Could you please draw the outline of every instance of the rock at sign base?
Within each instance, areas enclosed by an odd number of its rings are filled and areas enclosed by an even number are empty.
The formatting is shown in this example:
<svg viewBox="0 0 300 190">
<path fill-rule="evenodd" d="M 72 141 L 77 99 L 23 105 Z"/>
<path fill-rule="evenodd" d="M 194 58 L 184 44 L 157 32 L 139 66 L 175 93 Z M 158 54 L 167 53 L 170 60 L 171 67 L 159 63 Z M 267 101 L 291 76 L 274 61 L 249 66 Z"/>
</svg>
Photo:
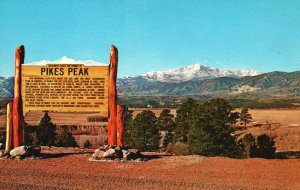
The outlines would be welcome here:
<svg viewBox="0 0 300 190">
<path fill-rule="evenodd" d="M 106 158 L 122 158 L 122 151 L 118 149 L 108 149 L 107 151 L 103 153 L 103 157 Z"/>
<path fill-rule="evenodd" d="M 133 153 L 136 154 L 140 154 L 140 151 L 137 149 L 128 149 L 128 151 Z"/>
<path fill-rule="evenodd" d="M 92 156 L 95 158 L 100 157 L 100 158 L 103 157 L 104 151 L 100 150 L 101 149 L 96 149 Z"/>
<path fill-rule="evenodd" d="M 122 150 L 123 156 L 124 159 L 127 160 L 135 159 L 137 156 L 137 155 L 133 153 L 126 150 Z"/>
<path fill-rule="evenodd" d="M 3 143 L 0 143 L 0 150 L 3 150 L 5 148 Z"/>
<path fill-rule="evenodd" d="M 115 149 L 108 149 L 108 150 L 104 152 L 103 156 L 104 158 L 113 157 L 115 156 Z"/>
<path fill-rule="evenodd" d="M 29 155 L 34 156 L 39 156 L 41 152 L 41 147 L 39 146 L 35 147 L 29 147 L 28 150 Z"/>
<path fill-rule="evenodd" d="M 100 147 L 99 150 L 106 151 L 111 147 L 108 145 L 104 145 Z"/>
<path fill-rule="evenodd" d="M 19 146 L 21 147 L 17 147 L 10 151 L 10 155 L 15 157 L 18 156 L 23 156 L 27 154 L 28 154 L 28 150 L 27 150 L 26 146 Z"/>
</svg>

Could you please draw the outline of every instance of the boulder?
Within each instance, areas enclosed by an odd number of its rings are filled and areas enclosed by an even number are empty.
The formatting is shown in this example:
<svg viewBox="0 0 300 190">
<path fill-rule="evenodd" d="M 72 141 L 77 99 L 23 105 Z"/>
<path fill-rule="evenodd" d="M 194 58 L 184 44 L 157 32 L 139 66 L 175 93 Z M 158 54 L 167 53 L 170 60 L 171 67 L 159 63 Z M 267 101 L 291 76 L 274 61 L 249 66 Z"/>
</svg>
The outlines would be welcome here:
<svg viewBox="0 0 300 190">
<path fill-rule="evenodd" d="M 21 156 L 15 156 L 15 158 L 13 159 L 17 160 L 21 160 Z"/>
<path fill-rule="evenodd" d="M 131 160 L 137 158 L 137 155 L 134 153 L 127 150 L 122 150 L 122 152 L 124 160 Z"/>
<path fill-rule="evenodd" d="M 135 162 L 143 162 L 144 161 L 143 158 L 138 158 L 133 161 Z"/>
<path fill-rule="evenodd" d="M 100 157 L 100 158 L 103 157 L 104 151 L 100 150 L 101 149 L 96 149 L 92 156 L 95 158 Z"/>
<path fill-rule="evenodd" d="M 115 149 L 108 149 L 108 150 L 104 152 L 103 157 L 106 158 L 111 157 L 115 157 Z"/>
<path fill-rule="evenodd" d="M 4 147 L 4 143 L 0 143 L 0 150 L 2 150 L 6 147 Z"/>
<path fill-rule="evenodd" d="M 136 154 L 140 154 L 140 151 L 137 149 L 128 149 L 128 151 L 133 153 Z"/>
<path fill-rule="evenodd" d="M 106 151 L 111 147 L 108 145 L 104 145 L 100 147 L 99 146 L 99 150 Z"/>
<path fill-rule="evenodd" d="M 28 150 L 26 146 L 20 146 L 18 147 L 17 147 L 13 149 L 10 151 L 10 155 L 15 157 L 18 156 L 24 156 L 28 154 Z"/>
<path fill-rule="evenodd" d="M 135 158 L 142 157 L 143 157 L 141 153 L 138 149 L 129 149 L 127 150 L 135 155 Z M 134 158 L 133 157 L 133 159 L 134 159 Z"/>
<path fill-rule="evenodd" d="M 119 149 L 109 149 L 103 153 L 103 157 L 106 158 L 122 158 L 123 154 L 122 156 L 122 151 Z"/>
<path fill-rule="evenodd" d="M 28 147 L 28 154 L 31 156 L 39 156 L 41 152 L 41 147 L 39 146 L 35 146 L 37 147 Z"/>
</svg>

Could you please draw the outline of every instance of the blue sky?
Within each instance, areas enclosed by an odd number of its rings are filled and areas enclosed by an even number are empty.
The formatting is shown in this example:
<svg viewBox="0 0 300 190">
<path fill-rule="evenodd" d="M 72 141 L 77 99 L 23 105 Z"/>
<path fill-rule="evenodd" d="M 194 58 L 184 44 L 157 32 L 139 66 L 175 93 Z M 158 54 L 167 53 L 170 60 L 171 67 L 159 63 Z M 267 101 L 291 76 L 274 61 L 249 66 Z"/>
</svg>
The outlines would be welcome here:
<svg viewBox="0 0 300 190">
<path fill-rule="evenodd" d="M 110 44 L 114 44 L 119 50 L 119 77 L 136 75 L 155 70 L 165 70 L 200 63 L 224 69 L 253 69 L 265 72 L 278 70 L 283 71 L 291 71 L 300 70 L 300 0 L 294 0 L 248 0 L 239 1 L 225 0 L 150 0 L 129 0 L 125 1 L 117 0 L 108 1 L 94 0 L 81 1 L 61 0 L 42 1 L 36 0 L 1 0 L 0 5 L 0 76 L 13 76 L 14 52 L 15 48 L 21 44 L 25 45 L 26 51 L 25 63 L 46 59 L 55 60 L 65 55 L 69 56 L 75 59 L 91 59 L 101 62 L 108 62 Z"/>
</svg>

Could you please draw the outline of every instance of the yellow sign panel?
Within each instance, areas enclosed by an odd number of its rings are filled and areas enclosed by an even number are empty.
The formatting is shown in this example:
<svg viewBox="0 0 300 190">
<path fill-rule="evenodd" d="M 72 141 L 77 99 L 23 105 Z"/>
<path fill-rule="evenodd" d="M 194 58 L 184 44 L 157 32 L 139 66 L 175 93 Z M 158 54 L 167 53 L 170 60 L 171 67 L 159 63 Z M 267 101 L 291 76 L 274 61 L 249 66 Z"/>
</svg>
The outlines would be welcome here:
<svg viewBox="0 0 300 190">
<path fill-rule="evenodd" d="M 29 111 L 44 110 L 62 112 L 94 112 L 99 111 L 101 115 L 106 116 L 108 115 L 108 82 L 109 70 L 108 66 L 87 66 L 80 64 L 51 64 L 40 66 L 32 65 L 22 65 L 22 87 L 21 89 L 24 115 Z"/>
</svg>

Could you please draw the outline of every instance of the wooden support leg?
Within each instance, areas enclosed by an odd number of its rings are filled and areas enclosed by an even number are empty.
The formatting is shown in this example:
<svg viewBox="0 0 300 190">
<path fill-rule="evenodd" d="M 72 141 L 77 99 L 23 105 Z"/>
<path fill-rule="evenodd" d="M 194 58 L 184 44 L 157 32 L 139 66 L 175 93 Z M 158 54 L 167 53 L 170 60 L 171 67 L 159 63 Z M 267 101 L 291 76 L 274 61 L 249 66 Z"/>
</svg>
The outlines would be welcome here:
<svg viewBox="0 0 300 190">
<path fill-rule="evenodd" d="M 21 67 L 24 62 L 25 51 L 24 46 L 20 46 L 16 49 L 15 54 L 15 65 L 14 86 L 14 92 L 13 109 L 12 113 L 13 121 L 13 147 L 17 147 L 24 144 L 24 123 L 22 107 L 21 88 L 21 73 L 22 69 Z"/>
<path fill-rule="evenodd" d="M 113 146 L 117 144 L 116 140 L 117 138 L 117 91 L 116 87 L 117 77 L 118 57 L 118 51 L 116 47 L 112 45 L 111 47 L 110 58 L 110 67 L 109 86 L 109 113 L 108 132 L 108 145 Z"/>
<path fill-rule="evenodd" d="M 7 153 L 11 150 L 12 140 L 12 104 L 10 101 L 7 105 L 7 117 L 6 122 L 7 120 L 6 127 L 6 140 L 5 153 Z"/>
<path fill-rule="evenodd" d="M 117 146 L 122 147 L 123 145 L 123 130 L 124 126 L 123 121 L 123 109 L 122 105 L 117 105 Z"/>
</svg>

